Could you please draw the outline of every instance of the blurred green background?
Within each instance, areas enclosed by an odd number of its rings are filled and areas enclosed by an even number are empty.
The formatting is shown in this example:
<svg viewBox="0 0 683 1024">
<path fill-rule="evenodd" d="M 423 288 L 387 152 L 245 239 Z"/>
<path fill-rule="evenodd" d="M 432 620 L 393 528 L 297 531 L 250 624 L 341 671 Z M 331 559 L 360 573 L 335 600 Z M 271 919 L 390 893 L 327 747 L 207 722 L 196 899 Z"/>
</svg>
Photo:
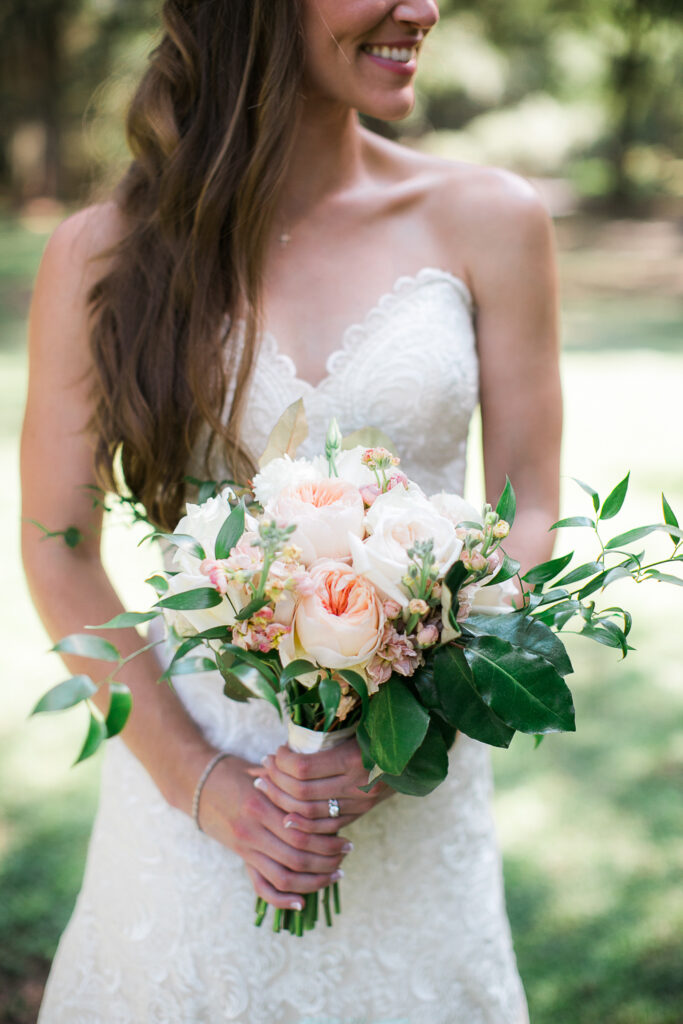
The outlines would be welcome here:
<svg viewBox="0 0 683 1024">
<path fill-rule="evenodd" d="M 563 515 L 586 513 L 586 499 L 569 477 L 586 478 L 604 493 L 631 468 L 633 489 L 614 531 L 659 518 L 661 488 L 683 521 L 683 321 L 681 299 L 683 279 L 683 5 L 677 0 L 479 0 L 478 4 L 442 3 L 442 22 L 423 53 L 418 106 L 409 121 L 375 129 L 450 158 L 500 164 L 534 178 L 556 218 L 563 297 L 566 438 L 563 459 Z M 156 4 L 146 0 L 3 0 L 0 10 L 0 473 L 6 484 L 0 510 L 0 530 L 6 539 L 2 595 L 0 762 L 0 1024 L 33 1022 L 49 961 L 78 891 L 97 792 L 98 760 L 71 770 L 85 726 L 79 710 L 46 720 L 26 720 L 39 695 L 64 675 L 31 606 L 18 558 L 19 507 L 17 442 L 26 385 L 25 320 L 33 278 L 46 237 L 61 217 L 115 180 L 126 160 L 122 123 L 127 100 L 154 38 Z M 509 752 L 496 754 L 496 811 L 504 851 L 509 911 L 534 1024 L 682 1024 L 681 790 L 683 750 L 682 590 L 652 586 L 613 594 L 635 611 L 634 652 L 622 667 L 615 652 L 573 642 L 578 735 L 551 738 L 537 751 L 519 737 Z M 140 582 L 149 565 L 128 529 L 112 522 L 106 529 L 106 559 L 128 606 L 141 608 L 150 600 Z M 468 490 L 475 501 L 482 491 L 475 422 Z M 563 550 L 578 542 L 567 534 L 559 542 Z"/>
</svg>

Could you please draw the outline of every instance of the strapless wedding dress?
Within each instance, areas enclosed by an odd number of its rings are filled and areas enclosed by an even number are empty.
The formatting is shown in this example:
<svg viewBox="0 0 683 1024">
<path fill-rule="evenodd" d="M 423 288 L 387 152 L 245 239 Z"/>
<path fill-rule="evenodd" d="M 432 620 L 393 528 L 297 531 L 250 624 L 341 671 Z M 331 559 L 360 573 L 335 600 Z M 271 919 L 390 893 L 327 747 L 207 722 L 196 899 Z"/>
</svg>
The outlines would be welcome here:
<svg viewBox="0 0 683 1024">
<path fill-rule="evenodd" d="M 167 805 L 147 773 L 119 739 L 106 744 L 99 807 L 92 835 L 82 890 L 52 967 L 38 1024 L 402 1024 L 524 1024 L 528 1018 L 505 911 L 500 860 L 490 811 L 491 775 L 488 748 L 461 735 L 452 746 L 448 779 L 426 799 L 395 794 L 345 830 L 356 848 L 345 858 L 341 916 L 298 939 L 288 933 L 274 934 L 268 924 L 253 927 L 254 892 L 240 857 L 197 830 L 188 816 Z M 335 415 L 344 434 L 370 424 L 380 427 L 396 443 L 404 470 L 428 492 L 462 489 L 469 420 L 478 398 L 478 371 L 471 295 L 463 282 L 446 271 L 425 268 L 415 276 L 401 278 L 361 324 L 352 326 L 328 361 L 326 378 L 316 386 L 300 378 L 293 361 L 279 351 L 275 337 L 265 335 L 256 367 L 245 431 L 258 455 L 280 413 L 302 396 L 311 432 L 299 454 L 320 452 L 329 418 Z M 177 676 L 176 689 L 186 708 L 215 746 L 256 761 L 285 741 L 285 732 L 272 707 L 262 700 L 239 705 L 224 698 L 219 675 Z"/>
</svg>

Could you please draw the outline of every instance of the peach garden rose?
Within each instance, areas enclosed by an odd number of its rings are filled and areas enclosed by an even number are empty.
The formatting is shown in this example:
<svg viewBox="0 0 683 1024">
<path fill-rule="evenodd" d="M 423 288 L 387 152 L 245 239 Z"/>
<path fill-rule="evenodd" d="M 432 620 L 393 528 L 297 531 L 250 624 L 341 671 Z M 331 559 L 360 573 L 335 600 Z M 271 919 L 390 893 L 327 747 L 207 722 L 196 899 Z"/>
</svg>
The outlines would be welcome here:
<svg viewBox="0 0 683 1024">
<path fill-rule="evenodd" d="M 350 556 L 349 533 L 361 539 L 364 534 L 364 505 L 358 488 L 348 480 L 321 478 L 316 480 L 305 480 L 285 488 L 266 505 L 264 513 L 279 523 L 294 524 L 296 528 L 291 540 L 301 548 L 301 560 L 307 566 L 321 558 L 341 559 Z"/>
</svg>

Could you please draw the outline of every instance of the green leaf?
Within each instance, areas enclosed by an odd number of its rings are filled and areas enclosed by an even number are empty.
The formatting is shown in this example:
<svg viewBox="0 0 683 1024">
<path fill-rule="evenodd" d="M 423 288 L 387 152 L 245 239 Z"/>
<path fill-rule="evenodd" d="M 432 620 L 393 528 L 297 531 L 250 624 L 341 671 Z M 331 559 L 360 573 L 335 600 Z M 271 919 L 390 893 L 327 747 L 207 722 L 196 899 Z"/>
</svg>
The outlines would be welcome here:
<svg viewBox="0 0 683 1024">
<path fill-rule="evenodd" d="M 679 527 L 679 523 L 677 518 L 663 492 L 662 495 L 662 504 L 664 520 L 667 525 L 675 527 Z M 679 539 L 674 534 L 670 534 L 670 537 L 675 546 L 679 543 Z"/>
<path fill-rule="evenodd" d="M 578 601 L 572 600 L 567 600 L 548 608 L 534 614 L 534 619 L 541 622 L 559 632 L 582 608 Z"/>
<path fill-rule="evenodd" d="M 402 681 L 393 676 L 381 686 L 371 701 L 366 723 L 370 741 L 370 755 L 382 770 L 393 775 L 400 775 L 426 735 L 429 723 L 429 716 Z"/>
<path fill-rule="evenodd" d="M 579 635 L 584 636 L 606 646 L 623 650 L 624 646 L 624 641 L 612 630 L 608 629 L 609 623 L 604 623 L 598 626 L 586 622 Z"/>
<path fill-rule="evenodd" d="M 523 581 L 533 585 L 543 584 L 551 580 L 562 572 L 572 560 L 574 552 L 570 552 L 569 554 L 553 559 L 535 566 L 522 577 Z"/>
<path fill-rule="evenodd" d="M 94 716 L 91 711 L 88 732 L 84 743 L 74 765 L 79 763 L 85 760 L 94 754 L 101 744 L 107 737 L 106 727 L 104 722 L 99 718 Z"/>
<path fill-rule="evenodd" d="M 538 748 L 541 744 L 545 738 L 545 736 L 541 734 L 542 735 L 535 735 L 534 740 L 535 740 L 534 745 L 534 750 L 538 749 Z"/>
<path fill-rule="evenodd" d="M 599 590 L 603 589 L 611 583 L 621 578 L 629 577 L 631 573 L 628 569 L 622 566 L 617 566 L 612 569 L 603 572 L 596 577 L 578 592 L 578 598 L 582 600 Z"/>
<path fill-rule="evenodd" d="M 320 681 L 319 686 L 319 693 L 324 712 L 324 719 L 323 730 L 326 732 L 330 729 L 335 719 L 341 696 L 341 689 L 339 683 L 328 676 L 324 676 Z"/>
<path fill-rule="evenodd" d="M 231 644 L 226 644 L 224 648 L 224 653 L 230 653 L 236 661 L 249 665 L 257 671 L 267 682 L 273 692 L 277 692 L 280 688 L 280 680 L 268 663 L 254 652 L 245 650 L 237 645 Z"/>
<path fill-rule="evenodd" d="M 574 516 L 568 518 L 562 519 L 551 526 L 550 531 L 563 528 L 584 527 L 595 528 L 595 522 L 588 517 L 578 516 Z"/>
<path fill-rule="evenodd" d="M 159 597 L 168 590 L 168 580 L 163 576 L 159 574 L 154 574 L 146 579 L 145 582 L 152 586 Z"/>
<path fill-rule="evenodd" d="M 680 586 L 683 586 L 683 579 L 671 574 L 664 573 L 657 570 L 648 570 L 646 576 L 647 579 L 653 579 L 659 582 L 669 584 Z"/>
<path fill-rule="evenodd" d="M 178 610 L 197 610 L 208 609 L 220 605 L 223 599 L 217 591 L 210 587 L 201 587 L 175 594 L 159 600 L 154 607 Z"/>
<path fill-rule="evenodd" d="M 66 545 L 71 549 L 76 548 L 83 538 L 81 531 L 77 527 L 71 526 L 66 529 L 63 534 Z"/>
<path fill-rule="evenodd" d="M 200 543 L 193 537 L 189 535 L 178 533 L 170 533 L 156 532 L 151 535 L 153 539 L 162 540 L 173 546 L 180 548 L 201 561 L 206 558 L 206 553 Z"/>
<path fill-rule="evenodd" d="M 671 525 L 664 525 L 659 523 L 633 529 L 619 535 L 611 539 L 605 546 L 605 550 L 613 550 L 622 546 L 643 538 L 654 532 L 668 532 L 671 538 L 683 539 L 683 529 L 675 527 Z"/>
<path fill-rule="evenodd" d="M 243 535 L 245 526 L 245 511 L 244 506 L 241 502 L 230 512 L 222 526 L 217 536 L 215 544 L 215 559 L 224 559 L 228 557 L 231 551 Z"/>
<path fill-rule="evenodd" d="M 444 578 L 444 582 L 454 599 L 458 590 L 468 575 L 468 571 L 465 567 L 463 561 L 457 560 L 449 569 Z"/>
<path fill-rule="evenodd" d="M 264 607 L 269 604 L 269 600 L 266 596 L 261 598 L 255 598 L 251 601 L 235 616 L 238 621 L 245 621 Z"/>
<path fill-rule="evenodd" d="M 590 485 L 576 478 L 572 478 L 592 499 L 594 509 L 597 514 L 600 506 L 600 499 L 597 491 Z"/>
<path fill-rule="evenodd" d="M 249 666 L 242 665 L 234 666 L 232 658 L 224 658 L 220 653 L 216 657 L 217 666 L 224 681 L 224 696 L 239 702 L 245 702 L 249 699 L 255 697 L 253 690 L 246 686 L 242 680 L 243 672 L 254 672 Z"/>
<path fill-rule="evenodd" d="M 122 730 L 128 720 L 132 707 L 132 696 L 127 686 L 119 682 L 109 682 L 110 702 L 104 726 L 108 738 L 118 735 Z"/>
<path fill-rule="evenodd" d="M 495 714 L 510 727 L 524 733 L 537 734 L 575 730 L 574 711 L 571 693 L 561 677 L 545 659 L 533 653 L 525 652 L 496 636 L 474 638 L 465 648 L 465 656 L 471 669 L 476 689 Z"/>
<path fill-rule="evenodd" d="M 382 774 L 380 778 L 396 791 L 413 796 L 425 796 L 434 790 L 445 778 L 448 772 L 448 749 L 439 725 L 435 720 L 431 719 L 424 739 L 405 767 L 401 775 Z"/>
<path fill-rule="evenodd" d="M 42 696 L 31 712 L 31 716 L 43 712 L 53 712 L 69 708 L 86 699 L 91 698 L 98 688 L 88 675 L 77 675 L 69 678 L 53 687 Z"/>
<path fill-rule="evenodd" d="M 193 658 L 185 657 L 174 664 L 171 674 L 171 676 L 197 674 L 205 672 L 212 672 L 216 670 L 216 664 L 213 659 L 206 657 L 201 657 Z"/>
<path fill-rule="evenodd" d="M 71 634 L 61 640 L 51 649 L 56 652 L 72 654 L 78 656 L 111 662 L 116 662 L 120 660 L 120 653 L 114 645 L 102 638 L 93 635 L 81 634 Z"/>
<path fill-rule="evenodd" d="M 361 698 L 362 706 L 362 713 L 361 720 L 364 720 L 369 710 L 369 697 L 365 680 L 360 674 L 348 669 L 337 670 L 337 674 L 341 676 Z"/>
<path fill-rule="evenodd" d="M 87 626 L 84 628 L 93 630 L 102 629 L 120 629 L 127 628 L 138 625 L 156 618 L 162 613 L 151 611 L 149 612 L 125 612 L 117 615 L 106 623 L 95 626 Z"/>
<path fill-rule="evenodd" d="M 449 724 L 472 738 L 493 746 L 507 748 L 514 737 L 514 730 L 504 724 L 482 699 L 475 686 L 473 676 L 462 649 L 453 645 L 446 645 L 438 649 L 434 660 L 432 673 L 421 669 L 413 675 L 413 679 L 424 704 L 444 718 Z"/>
<path fill-rule="evenodd" d="M 603 571 L 604 567 L 602 563 L 594 561 L 582 565 L 573 570 L 557 582 L 557 587 L 565 587 L 585 579 Z"/>
<path fill-rule="evenodd" d="M 280 675 L 280 688 L 283 689 L 285 685 L 293 679 L 313 672 L 320 671 L 319 666 L 303 659 L 297 659 L 288 663 L 282 671 Z"/>
<path fill-rule="evenodd" d="M 616 516 L 621 509 L 625 499 L 629 484 L 630 476 L 630 471 L 626 476 L 612 491 L 605 500 L 597 519 L 602 521 L 608 520 Z"/>
<path fill-rule="evenodd" d="M 513 525 L 516 513 L 516 496 L 509 479 L 506 475 L 506 481 L 504 489 L 497 504 L 496 509 L 497 514 L 511 526 Z"/>
<path fill-rule="evenodd" d="M 463 627 L 476 636 L 494 635 L 523 650 L 532 652 L 542 657 L 551 664 L 561 677 L 573 673 L 573 668 L 563 643 L 550 629 L 536 618 L 529 617 L 523 610 L 511 614 L 496 616 L 474 616 L 463 622 Z"/>
<path fill-rule="evenodd" d="M 514 577 L 519 573 L 520 567 L 520 563 L 505 554 L 500 569 L 490 581 L 484 584 L 484 588 L 492 586 L 506 581 Z"/>
</svg>

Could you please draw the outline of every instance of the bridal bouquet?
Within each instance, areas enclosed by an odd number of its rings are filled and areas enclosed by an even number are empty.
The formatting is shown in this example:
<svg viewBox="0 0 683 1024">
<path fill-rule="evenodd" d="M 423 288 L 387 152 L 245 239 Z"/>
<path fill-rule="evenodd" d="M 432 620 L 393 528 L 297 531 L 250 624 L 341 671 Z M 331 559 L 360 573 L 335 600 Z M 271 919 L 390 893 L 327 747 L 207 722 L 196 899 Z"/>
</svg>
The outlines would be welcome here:
<svg viewBox="0 0 683 1024">
<path fill-rule="evenodd" d="M 360 432 L 345 441 L 332 420 L 323 455 L 308 459 L 294 457 L 305 432 L 300 404 L 290 408 L 275 429 L 248 494 L 239 498 L 229 486 L 192 505 L 166 542 L 174 547 L 173 569 L 150 579 L 159 599 L 149 612 L 122 614 L 98 629 L 134 626 L 164 614 L 176 648 L 164 678 L 183 671 L 219 670 L 227 699 L 265 699 L 287 723 L 290 747 L 309 753 L 356 734 L 368 773 L 367 790 L 381 780 L 401 793 L 426 796 L 447 776 L 449 751 L 458 731 L 489 745 L 508 747 L 516 731 L 537 736 L 576 729 L 572 696 L 565 679 L 573 669 L 560 635 L 569 622 L 577 622 L 581 635 L 629 653 L 630 614 L 617 606 L 599 610 L 591 597 L 620 577 L 683 584 L 680 578 L 660 572 L 662 561 L 680 563 L 683 532 L 664 498 L 664 521 L 602 541 L 598 529 L 621 509 L 629 483 L 626 477 L 602 503 L 594 489 L 582 484 L 593 502 L 594 518 L 577 516 L 554 525 L 593 528 L 601 545 L 597 558 L 568 571 L 573 551 L 535 567 L 519 579 L 519 566 L 502 549 L 515 517 L 515 495 L 509 481 L 495 508 L 486 504 L 480 513 L 456 493 L 427 494 L 401 471 L 400 460 L 376 432 Z M 130 708 L 130 693 L 112 680 L 110 710 L 104 721 L 91 711 L 90 730 L 79 761 L 122 728 Z M 35 711 L 62 709 L 92 696 L 96 685 L 86 676 L 74 676 L 45 695 Z M 55 649 L 123 664 L 116 648 L 102 637 L 80 633 L 63 639 Z M 674 546 L 670 558 L 651 563 L 624 548 L 654 531 L 667 531 Z M 316 924 L 319 894 L 307 895 L 304 911 L 276 911 L 274 927 L 299 934 Z M 323 893 L 324 916 L 331 923 L 331 901 L 340 910 L 337 884 Z M 259 899 L 256 922 L 260 924 L 268 907 Z"/>
</svg>

